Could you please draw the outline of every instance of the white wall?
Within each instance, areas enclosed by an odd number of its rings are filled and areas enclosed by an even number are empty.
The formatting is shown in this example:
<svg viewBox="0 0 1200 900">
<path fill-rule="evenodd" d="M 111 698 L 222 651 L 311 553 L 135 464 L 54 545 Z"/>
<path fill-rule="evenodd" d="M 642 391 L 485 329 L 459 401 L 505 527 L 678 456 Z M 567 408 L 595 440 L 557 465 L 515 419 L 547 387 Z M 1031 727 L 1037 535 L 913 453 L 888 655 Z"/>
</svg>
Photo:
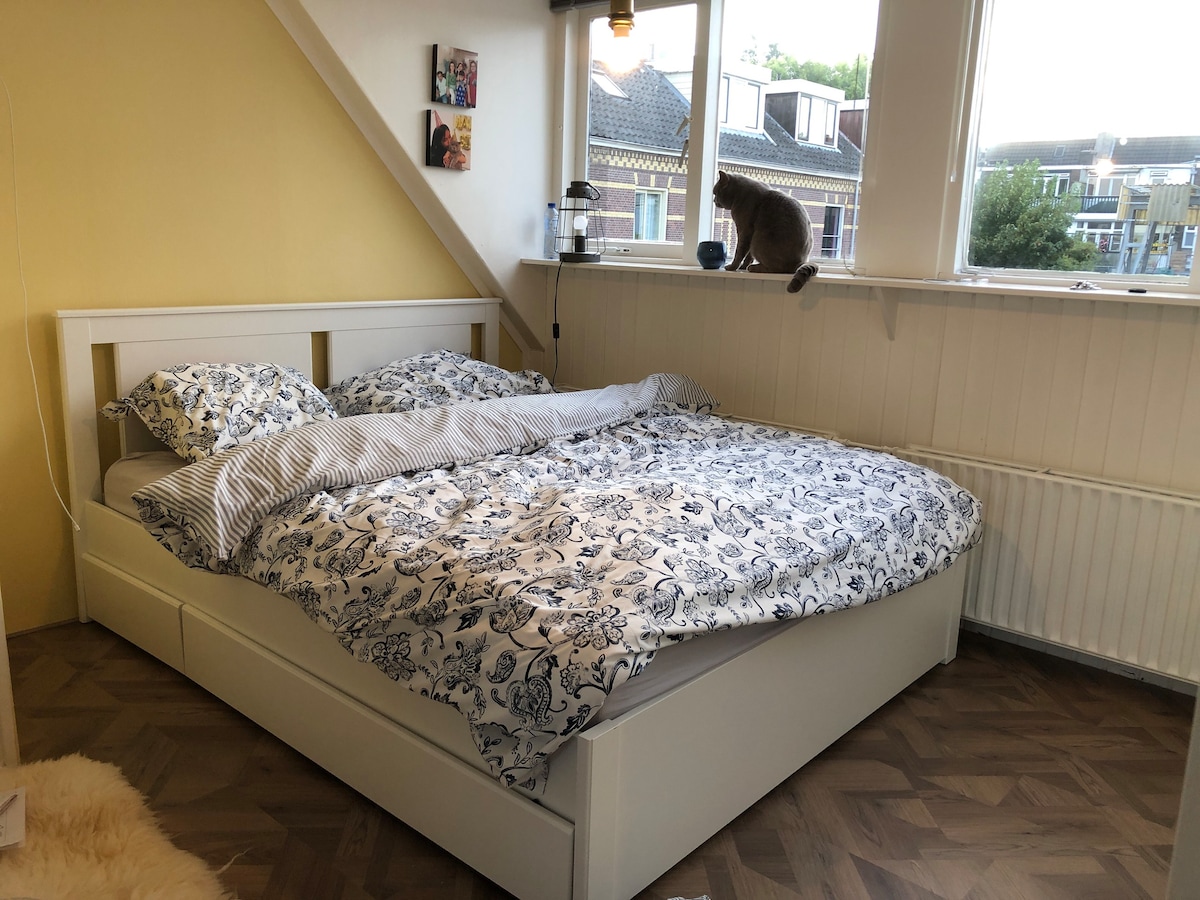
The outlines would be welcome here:
<svg viewBox="0 0 1200 900">
<path fill-rule="evenodd" d="M 557 23 L 545 0 L 461 0 L 453 5 L 375 0 L 267 0 L 269 4 L 371 142 L 415 204 L 481 292 L 507 298 L 503 322 L 524 350 L 539 350 L 542 329 L 541 276 L 519 266 L 521 256 L 540 256 L 544 204 L 561 196 L 562 185 L 551 184 L 555 86 L 558 54 Z M 446 113 L 456 108 L 430 102 L 433 44 L 456 47 L 479 54 L 478 103 L 472 114 L 472 167 L 467 173 L 425 167 L 425 113 L 432 107 Z M 527 354 L 527 365 L 539 365 L 540 353 Z"/>
</svg>

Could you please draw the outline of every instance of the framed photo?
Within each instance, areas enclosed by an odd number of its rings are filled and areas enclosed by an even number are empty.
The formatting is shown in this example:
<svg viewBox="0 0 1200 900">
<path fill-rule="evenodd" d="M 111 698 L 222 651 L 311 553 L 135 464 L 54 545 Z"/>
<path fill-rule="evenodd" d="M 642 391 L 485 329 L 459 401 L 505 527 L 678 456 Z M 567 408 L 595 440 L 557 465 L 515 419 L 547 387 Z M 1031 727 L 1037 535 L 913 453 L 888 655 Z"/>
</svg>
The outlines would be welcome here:
<svg viewBox="0 0 1200 900">
<path fill-rule="evenodd" d="M 433 48 L 432 101 L 465 108 L 474 108 L 476 104 L 478 65 L 478 53 L 435 44 Z"/>
<path fill-rule="evenodd" d="M 460 171 L 469 171 L 471 161 L 472 117 L 465 113 L 428 109 L 427 114 L 426 141 L 427 151 L 426 165 Z"/>
</svg>

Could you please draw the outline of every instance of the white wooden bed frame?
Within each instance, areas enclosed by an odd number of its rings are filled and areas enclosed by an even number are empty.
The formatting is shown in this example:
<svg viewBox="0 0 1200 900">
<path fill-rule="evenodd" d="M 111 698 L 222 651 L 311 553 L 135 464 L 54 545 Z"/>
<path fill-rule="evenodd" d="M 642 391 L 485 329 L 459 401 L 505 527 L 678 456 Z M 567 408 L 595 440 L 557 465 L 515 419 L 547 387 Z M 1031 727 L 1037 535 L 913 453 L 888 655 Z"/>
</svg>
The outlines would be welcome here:
<svg viewBox="0 0 1200 900">
<path fill-rule="evenodd" d="M 165 661 L 522 900 L 628 900 L 939 661 L 950 662 L 956 650 L 966 562 L 880 603 L 803 622 L 619 717 L 591 725 L 552 759 L 551 782 L 570 778 L 572 801 L 558 812 L 502 786 L 467 761 L 421 737 L 404 723 L 352 697 L 191 605 L 194 599 L 217 590 L 258 602 L 270 591 L 248 580 L 187 569 L 127 517 L 103 505 L 97 410 L 113 387 L 97 384 L 92 347 L 111 344 L 118 392 L 124 393 L 153 368 L 189 361 L 272 361 L 326 374 L 331 382 L 407 354 L 445 345 L 478 352 L 491 363 L 498 358 L 498 299 L 65 311 L 57 313 L 72 509 L 81 526 L 75 540 L 80 619 L 97 621 Z M 148 446 L 130 429 L 126 449 Z M 397 688 L 417 703 L 447 709 Z M 313 360 L 314 347 L 325 348 L 326 358 Z M 331 651 L 350 658 L 330 640 Z"/>
</svg>

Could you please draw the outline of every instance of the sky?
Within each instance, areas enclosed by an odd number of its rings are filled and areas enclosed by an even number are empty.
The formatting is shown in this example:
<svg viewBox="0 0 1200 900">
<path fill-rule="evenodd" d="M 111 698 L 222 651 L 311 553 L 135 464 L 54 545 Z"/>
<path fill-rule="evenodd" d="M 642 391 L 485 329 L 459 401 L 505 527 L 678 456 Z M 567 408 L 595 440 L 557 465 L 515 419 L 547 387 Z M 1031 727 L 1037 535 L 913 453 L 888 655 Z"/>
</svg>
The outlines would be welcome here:
<svg viewBox="0 0 1200 900">
<path fill-rule="evenodd" d="M 873 0 L 726 0 L 723 42 L 723 53 L 728 56 L 731 50 L 738 59 L 745 48 L 757 47 L 761 62 L 772 43 L 778 43 L 781 51 L 801 61 L 812 60 L 833 64 L 853 61 L 860 52 L 871 58 L 874 54 L 879 1 Z"/>
<path fill-rule="evenodd" d="M 1196 43 L 1200 30 L 1200 0 L 1158 0 L 1138 6 L 1124 0 L 996 0 L 982 99 L 980 143 L 1011 140 L 1086 138 L 1106 130 L 1116 136 L 1200 135 L 1200 68 Z"/>
<path fill-rule="evenodd" d="M 995 0 L 981 99 L 980 145 L 1006 141 L 1090 138 L 1105 130 L 1117 136 L 1200 135 L 1200 64 L 1195 43 L 1200 31 L 1200 0 L 1159 0 L 1136 7 L 1128 0 Z M 739 59 L 745 49 L 757 48 L 761 61 L 772 42 L 786 55 L 833 64 L 852 61 L 861 52 L 873 57 L 879 0 L 726 0 L 723 56 Z M 691 55 L 694 27 L 694 8 L 637 11 L 634 33 L 642 42 L 655 45 L 657 56 Z"/>
</svg>

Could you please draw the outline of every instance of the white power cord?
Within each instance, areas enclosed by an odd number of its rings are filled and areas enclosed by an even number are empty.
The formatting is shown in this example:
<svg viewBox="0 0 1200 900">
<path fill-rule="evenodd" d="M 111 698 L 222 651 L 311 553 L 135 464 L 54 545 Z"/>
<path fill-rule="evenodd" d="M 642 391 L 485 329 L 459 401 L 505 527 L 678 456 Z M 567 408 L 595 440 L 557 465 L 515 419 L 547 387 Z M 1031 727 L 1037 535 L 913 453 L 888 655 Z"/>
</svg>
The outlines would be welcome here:
<svg viewBox="0 0 1200 900">
<path fill-rule="evenodd" d="M 81 531 L 80 527 L 63 498 L 55 481 L 51 462 L 48 436 L 31 348 L 29 302 L 23 263 L 18 195 L 15 137 L 15 126 L 12 100 L 6 80 L 0 74 L 0 84 L 3 88 L 6 97 L 10 130 L 10 141 L 15 240 L 19 279 L 23 298 L 24 332 L 26 354 L 33 386 L 35 405 L 42 434 L 44 451 L 50 483 L 57 499 L 72 525 L 74 531 Z"/>
</svg>

